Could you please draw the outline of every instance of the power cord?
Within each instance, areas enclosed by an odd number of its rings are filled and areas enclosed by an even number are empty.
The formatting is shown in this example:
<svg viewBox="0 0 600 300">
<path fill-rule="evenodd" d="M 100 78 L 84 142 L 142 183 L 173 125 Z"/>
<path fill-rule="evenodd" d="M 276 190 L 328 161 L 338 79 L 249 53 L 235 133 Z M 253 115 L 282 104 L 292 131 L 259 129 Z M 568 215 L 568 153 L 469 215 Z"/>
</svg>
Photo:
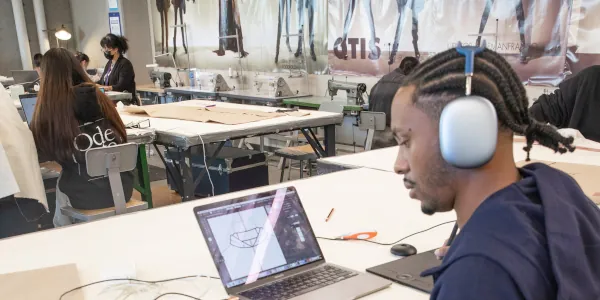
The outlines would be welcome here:
<svg viewBox="0 0 600 300">
<path fill-rule="evenodd" d="M 157 300 L 165 296 L 170 295 L 176 295 L 185 297 L 190 299 L 201 300 L 202 300 L 201 298 L 197 298 L 192 296 L 180 293 L 172 292 L 168 293 L 162 294 L 153 300 Z"/>
<path fill-rule="evenodd" d="M 26 216 L 25 215 L 21 207 L 18 202 L 18 198 L 14 197 L 15 203 L 20 213 L 26 221 L 28 223 L 32 223 L 37 222 L 43 218 L 45 216 L 49 214 L 49 212 L 48 211 L 44 211 L 40 216 L 34 219 L 30 219 Z M 29 199 L 35 201 L 38 203 L 39 203 L 38 201 L 34 199 Z"/>
<path fill-rule="evenodd" d="M 329 240 L 334 241 L 359 241 L 371 243 L 379 245 L 388 246 L 394 245 L 408 238 L 428 231 L 446 224 L 455 223 L 456 221 L 454 220 L 450 221 L 444 222 L 428 228 L 424 230 L 413 233 L 402 238 L 397 241 L 390 243 L 383 243 L 375 241 L 363 239 L 355 240 L 347 240 L 336 238 L 321 237 L 317 237 L 317 239 Z"/>
<path fill-rule="evenodd" d="M 120 281 L 128 281 L 137 283 L 156 284 L 169 282 L 174 281 L 191 278 L 201 277 L 212 279 L 221 279 L 218 277 L 209 276 L 201 275 L 189 275 L 191 276 L 186 276 L 174 278 L 155 281 L 149 281 L 129 278 L 111 279 L 103 280 L 94 282 L 74 288 L 62 294 L 59 298 L 59 300 L 62 300 L 64 296 L 68 295 L 68 294 L 81 289 L 94 285 L 107 282 Z M 162 295 L 155 299 L 157 299 L 165 295 Z"/>
<path fill-rule="evenodd" d="M 212 191 L 212 195 L 214 198 L 215 194 L 215 191 L 214 184 L 211 177 L 208 165 L 207 164 L 207 158 L 205 145 L 203 140 L 201 136 L 199 134 L 198 136 L 200 139 L 202 144 L 203 154 L 204 165 L 206 170 L 207 175 L 211 185 Z"/>
</svg>

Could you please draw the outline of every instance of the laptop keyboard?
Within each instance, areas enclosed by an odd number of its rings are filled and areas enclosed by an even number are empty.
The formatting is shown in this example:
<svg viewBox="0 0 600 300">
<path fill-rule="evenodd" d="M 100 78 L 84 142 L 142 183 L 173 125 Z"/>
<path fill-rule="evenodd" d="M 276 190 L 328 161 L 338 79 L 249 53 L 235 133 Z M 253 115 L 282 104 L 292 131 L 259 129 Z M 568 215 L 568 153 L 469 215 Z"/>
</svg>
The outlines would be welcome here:
<svg viewBox="0 0 600 300">
<path fill-rule="evenodd" d="M 272 299 L 281 300 L 289 299 L 335 283 L 350 278 L 359 274 L 331 266 L 326 266 L 299 274 L 295 276 L 247 291 L 240 293 L 240 295 L 248 298 L 254 300 Z"/>
</svg>

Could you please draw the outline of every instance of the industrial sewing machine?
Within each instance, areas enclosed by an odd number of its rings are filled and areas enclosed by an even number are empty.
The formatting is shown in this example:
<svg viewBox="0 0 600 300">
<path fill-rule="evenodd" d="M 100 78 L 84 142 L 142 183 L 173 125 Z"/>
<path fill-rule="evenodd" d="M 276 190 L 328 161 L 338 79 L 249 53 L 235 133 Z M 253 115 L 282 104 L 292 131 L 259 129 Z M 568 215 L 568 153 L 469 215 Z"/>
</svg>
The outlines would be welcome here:
<svg viewBox="0 0 600 300">
<path fill-rule="evenodd" d="M 160 88 L 167 88 L 171 87 L 170 80 L 171 82 L 172 76 L 169 72 L 149 71 L 149 75 L 151 79 L 154 84 L 158 81 L 160 86 Z"/>
<path fill-rule="evenodd" d="M 196 85 L 199 89 L 204 90 L 215 92 L 224 92 L 232 90 L 228 85 L 222 75 L 216 73 L 206 72 L 196 72 L 195 77 Z"/>
<path fill-rule="evenodd" d="M 332 79 L 328 81 L 328 91 L 333 101 L 333 97 L 336 96 L 339 90 L 345 90 L 347 94 L 347 104 L 352 105 L 361 105 L 365 104 L 365 99 L 363 98 L 363 94 L 366 93 L 367 86 L 363 83 L 357 83 L 337 81 Z"/>
<path fill-rule="evenodd" d="M 267 96 L 275 98 L 280 97 L 289 97 L 294 96 L 294 94 L 286 82 L 282 77 L 261 75 L 256 75 L 254 82 L 254 87 L 255 91 L 259 94 L 266 94 Z"/>
</svg>

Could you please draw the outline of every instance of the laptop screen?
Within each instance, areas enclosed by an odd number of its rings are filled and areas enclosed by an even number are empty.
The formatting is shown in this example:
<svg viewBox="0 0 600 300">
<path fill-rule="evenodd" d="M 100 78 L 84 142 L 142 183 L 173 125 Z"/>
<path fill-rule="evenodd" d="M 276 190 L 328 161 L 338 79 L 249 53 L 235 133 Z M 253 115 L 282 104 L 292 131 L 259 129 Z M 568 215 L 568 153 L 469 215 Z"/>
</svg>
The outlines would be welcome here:
<svg viewBox="0 0 600 300">
<path fill-rule="evenodd" d="M 37 101 L 37 95 L 35 94 L 26 94 L 24 95 L 20 95 L 20 100 L 23 112 L 28 125 L 30 125 L 32 121 L 36 103 Z"/>
<path fill-rule="evenodd" d="M 196 207 L 194 210 L 210 252 L 218 270 L 223 284 L 228 288 L 252 283 L 261 278 L 276 274 L 323 259 L 322 253 L 296 191 L 292 186 L 272 191 L 217 203 L 211 205 Z"/>
</svg>

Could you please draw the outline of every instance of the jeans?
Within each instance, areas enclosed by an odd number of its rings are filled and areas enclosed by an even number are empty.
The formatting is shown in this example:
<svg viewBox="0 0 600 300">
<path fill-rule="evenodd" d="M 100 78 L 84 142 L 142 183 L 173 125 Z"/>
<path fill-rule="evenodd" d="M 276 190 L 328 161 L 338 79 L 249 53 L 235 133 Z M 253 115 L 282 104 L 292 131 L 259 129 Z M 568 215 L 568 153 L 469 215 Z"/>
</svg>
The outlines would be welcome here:
<svg viewBox="0 0 600 300">
<path fill-rule="evenodd" d="M 13 195 L 5 198 L 0 199 L 0 239 L 38 231 L 49 227 L 49 216 L 44 206 L 37 201 L 32 199 L 20 198 L 15 198 Z"/>
</svg>

